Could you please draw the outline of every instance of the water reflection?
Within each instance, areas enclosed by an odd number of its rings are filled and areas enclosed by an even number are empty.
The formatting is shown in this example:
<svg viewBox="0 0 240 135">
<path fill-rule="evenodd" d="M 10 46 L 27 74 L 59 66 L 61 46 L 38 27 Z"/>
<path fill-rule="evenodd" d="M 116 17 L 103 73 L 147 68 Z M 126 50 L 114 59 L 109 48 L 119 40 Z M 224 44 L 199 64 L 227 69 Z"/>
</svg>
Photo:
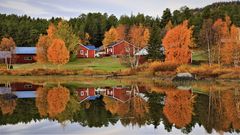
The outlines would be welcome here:
<svg viewBox="0 0 240 135">
<path fill-rule="evenodd" d="M 205 129 L 207 133 L 211 133 L 215 131 L 219 132 L 239 133 L 240 125 L 240 91 L 239 87 L 226 87 L 229 89 L 219 91 L 217 87 L 213 85 L 201 86 L 198 88 L 207 88 L 211 92 L 201 93 L 196 91 L 196 86 L 187 87 L 177 86 L 162 86 L 158 84 L 151 85 L 135 84 L 124 86 L 85 87 L 76 85 L 62 84 L 49 84 L 45 83 L 35 84 L 19 82 L 17 83 L 8 83 L 0 85 L 0 106 L 1 110 L 0 117 L 0 125 L 24 123 L 28 124 L 32 121 L 47 119 L 51 121 L 56 121 L 64 126 L 73 123 L 77 123 L 83 127 L 100 127 L 113 126 L 120 122 L 124 126 L 136 126 L 140 127 L 144 126 L 153 125 L 157 129 L 162 123 L 166 131 L 171 132 L 173 128 L 177 128 L 183 133 L 190 133 L 198 125 Z"/>
</svg>

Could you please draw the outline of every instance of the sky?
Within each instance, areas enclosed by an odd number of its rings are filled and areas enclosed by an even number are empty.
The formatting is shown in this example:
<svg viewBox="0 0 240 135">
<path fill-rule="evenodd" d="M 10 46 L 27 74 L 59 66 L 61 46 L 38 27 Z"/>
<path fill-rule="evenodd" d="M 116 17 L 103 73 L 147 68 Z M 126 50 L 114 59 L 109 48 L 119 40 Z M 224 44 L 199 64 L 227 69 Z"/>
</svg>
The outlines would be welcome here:
<svg viewBox="0 0 240 135">
<path fill-rule="evenodd" d="M 215 2 L 226 1 L 232 1 L 230 0 L 0 0 L 0 13 L 5 14 L 9 14 L 26 15 L 37 18 L 37 17 L 44 18 L 48 19 L 52 17 L 61 17 L 68 20 L 69 18 L 78 17 L 81 13 L 95 12 L 99 12 L 104 13 L 113 14 L 119 17 L 122 15 L 129 15 L 133 14 L 135 15 L 139 13 L 144 13 L 145 15 L 149 15 L 154 17 L 161 16 L 164 9 L 168 8 L 172 11 L 179 9 L 184 6 L 188 6 L 190 8 L 200 8 Z"/>
</svg>

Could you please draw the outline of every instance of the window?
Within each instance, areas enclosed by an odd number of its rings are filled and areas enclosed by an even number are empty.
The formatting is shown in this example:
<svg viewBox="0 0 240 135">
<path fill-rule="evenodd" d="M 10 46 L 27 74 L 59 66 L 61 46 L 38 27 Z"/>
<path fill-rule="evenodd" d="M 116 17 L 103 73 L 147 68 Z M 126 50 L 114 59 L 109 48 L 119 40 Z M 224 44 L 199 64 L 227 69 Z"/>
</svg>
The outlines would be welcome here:
<svg viewBox="0 0 240 135">
<path fill-rule="evenodd" d="M 30 84 L 26 84 L 25 83 L 24 88 L 32 88 L 32 85 Z"/>
<path fill-rule="evenodd" d="M 80 50 L 80 55 L 84 55 L 84 51 L 82 50 Z"/>
<path fill-rule="evenodd" d="M 84 91 L 81 91 L 80 94 L 82 96 L 84 96 Z"/>
<path fill-rule="evenodd" d="M 24 57 L 24 60 L 32 60 L 32 57 L 30 56 L 26 56 L 28 57 Z"/>
</svg>

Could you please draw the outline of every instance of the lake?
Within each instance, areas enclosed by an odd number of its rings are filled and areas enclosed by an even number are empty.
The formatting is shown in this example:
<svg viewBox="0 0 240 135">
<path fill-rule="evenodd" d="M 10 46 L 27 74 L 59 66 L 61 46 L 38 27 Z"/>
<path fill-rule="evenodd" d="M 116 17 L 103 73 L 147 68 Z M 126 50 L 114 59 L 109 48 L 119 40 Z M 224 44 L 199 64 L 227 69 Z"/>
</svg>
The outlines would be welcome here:
<svg viewBox="0 0 240 135">
<path fill-rule="evenodd" d="M 192 134 L 196 135 L 209 134 L 240 134 L 240 85 L 239 81 L 216 81 L 186 82 L 176 83 L 169 81 L 129 79 L 112 79 L 108 80 L 104 79 L 88 79 L 84 78 L 79 80 L 69 79 L 61 80 L 44 78 L 41 80 L 15 79 L 18 81 L 6 80 L 0 80 L 0 134 L 56 134 L 111 135 L 120 135 L 124 134 L 128 135 L 138 134 Z"/>
</svg>

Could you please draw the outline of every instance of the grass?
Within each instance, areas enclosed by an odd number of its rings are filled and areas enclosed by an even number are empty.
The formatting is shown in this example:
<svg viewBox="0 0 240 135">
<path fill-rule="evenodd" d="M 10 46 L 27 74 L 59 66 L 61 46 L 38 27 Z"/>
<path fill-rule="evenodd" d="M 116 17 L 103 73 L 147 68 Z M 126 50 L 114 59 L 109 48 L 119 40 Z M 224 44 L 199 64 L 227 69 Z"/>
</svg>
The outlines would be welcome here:
<svg viewBox="0 0 240 135">
<path fill-rule="evenodd" d="M 199 50 L 195 50 L 194 52 L 193 50 L 192 59 L 192 60 L 197 61 L 207 61 L 208 59 L 207 53 L 205 51 Z"/>
<path fill-rule="evenodd" d="M 60 69 L 71 70 L 78 70 L 89 69 L 106 71 L 111 72 L 125 69 L 128 68 L 121 64 L 118 58 L 109 57 L 105 57 L 103 58 L 94 58 L 78 59 L 72 62 L 66 63 L 68 64 L 62 65 L 61 64 Z M 49 63 L 45 64 L 34 63 L 30 64 L 16 64 L 14 65 L 14 69 L 21 69 L 19 70 L 26 69 L 30 69 L 28 70 L 40 68 L 51 69 L 57 69 L 57 66 Z"/>
</svg>

